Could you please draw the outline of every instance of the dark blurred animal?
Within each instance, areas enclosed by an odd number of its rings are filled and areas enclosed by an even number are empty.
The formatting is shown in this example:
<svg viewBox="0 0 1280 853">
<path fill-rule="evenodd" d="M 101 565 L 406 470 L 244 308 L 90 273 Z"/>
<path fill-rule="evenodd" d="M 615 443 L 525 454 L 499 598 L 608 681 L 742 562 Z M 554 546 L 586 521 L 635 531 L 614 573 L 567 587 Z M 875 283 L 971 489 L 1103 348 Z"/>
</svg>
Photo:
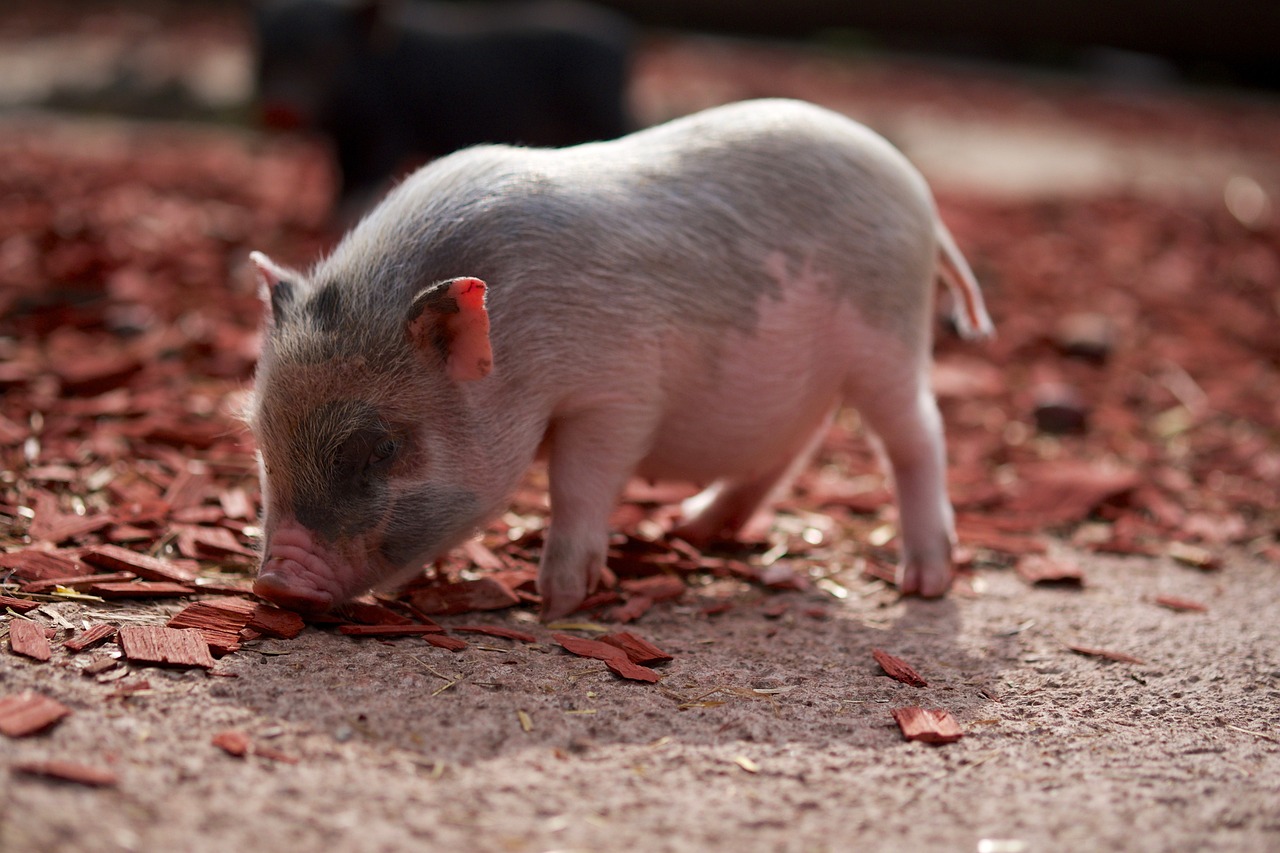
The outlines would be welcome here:
<svg viewBox="0 0 1280 853">
<path fill-rule="evenodd" d="M 632 129 L 625 97 L 632 35 L 629 23 L 613 13 L 583 4 L 562 1 L 466 3 L 312 0 L 272 0 L 257 8 L 258 80 L 262 118 L 269 127 L 318 131 L 332 138 L 342 176 L 342 201 L 370 202 L 391 177 L 429 160 L 476 143 L 495 142 L 554 147 L 617 137 Z"/>
</svg>

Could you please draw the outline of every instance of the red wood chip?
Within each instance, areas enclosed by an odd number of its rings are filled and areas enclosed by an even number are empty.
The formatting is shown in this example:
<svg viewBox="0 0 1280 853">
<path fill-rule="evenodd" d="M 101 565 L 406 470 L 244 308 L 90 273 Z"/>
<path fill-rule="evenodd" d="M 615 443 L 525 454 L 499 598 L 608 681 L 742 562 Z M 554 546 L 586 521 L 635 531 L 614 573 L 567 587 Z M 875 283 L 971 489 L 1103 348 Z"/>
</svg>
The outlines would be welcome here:
<svg viewBox="0 0 1280 853">
<path fill-rule="evenodd" d="M 31 548 L 0 555 L 0 568 L 12 570 L 18 580 L 33 581 L 51 577 L 63 577 L 80 576 L 90 574 L 92 570 L 67 553 Z"/>
<path fill-rule="evenodd" d="M 175 511 L 198 506 L 202 503 L 206 493 L 210 492 L 210 478 L 208 473 L 193 471 L 189 465 L 180 468 L 163 496 L 163 500 Z"/>
<path fill-rule="evenodd" d="M 198 630 L 156 626 L 129 626 L 119 628 L 118 641 L 126 657 L 132 661 L 182 667 L 197 667 L 210 668 L 214 665 L 208 645 Z"/>
<path fill-rule="evenodd" d="M 116 573 L 76 576 L 52 577 L 23 584 L 22 592 L 38 594 L 47 593 L 60 586 L 76 590 L 86 589 L 96 584 L 107 583 L 117 583 L 134 580 L 137 576 L 130 572 L 120 572 Z"/>
<path fill-rule="evenodd" d="M 433 615 L 445 615 L 475 611 L 484 611 L 501 609 L 519 604 L 520 600 L 508 587 L 490 578 L 420 588 L 411 592 L 408 597 L 412 605 L 425 613 Z"/>
<path fill-rule="evenodd" d="M 258 604 L 247 626 L 252 629 L 264 635 L 281 639 L 291 639 L 297 636 L 305 627 L 305 623 L 300 615 L 291 611 L 284 610 L 270 605 Z"/>
<path fill-rule="evenodd" d="M 236 757 L 243 757 L 250 751 L 251 743 L 249 736 L 242 732 L 233 730 L 226 730 L 215 735 L 212 739 L 212 744 L 229 754 Z"/>
<path fill-rule="evenodd" d="M 191 569 L 175 563 L 135 552 L 120 546 L 103 544 L 90 547 L 83 551 L 82 558 L 87 562 L 117 571 L 130 571 L 143 578 L 154 581 L 169 581 L 181 583 L 189 583 L 195 580 L 197 574 Z"/>
<path fill-rule="evenodd" d="M 633 595 L 623 604 L 608 611 L 606 618 L 611 621 L 627 623 L 637 620 L 655 605 L 653 599 L 643 595 Z"/>
<path fill-rule="evenodd" d="M 40 624 L 22 619 L 13 619 L 9 626 L 9 639 L 11 651 L 16 654 L 25 656 L 41 662 L 50 660 L 52 652 L 44 627 Z"/>
<path fill-rule="evenodd" d="M 892 714 L 906 740 L 914 740 L 932 744 L 941 744 L 950 743 L 960 739 L 964 733 L 959 724 L 949 712 L 941 709 L 926 709 L 917 707 L 892 708 Z"/>
<path fill-rule="evenodd" d="M 40 606 L 40 602 L 17 598 L 10 596 L 0 594 L 0 610 L 11 609 L 19 613 L 25 613 Z"/>
<path fill-rule="evenodd" d="M 117 785 L 118 775 L 113 770 L 62 760 L 48 760 L 18 763 L 12 767 L 13 772 L 24 775 L 41 777 L 93 787 L 107 787 Z"/>
<path fill-rule="evenodd" d="M 961 542 L 970 547 L 980 547 L 1010 555 L 1043 554 L 1048 550 L 1045 540 L 1037 535 L 1009 531 L 992 519 L 969 515 L 957 518 L 957 534 Z"/>
<path fill-rule="evenodd" d="M 625 651 L 618 647 L 599 641 L 580 638 L 556 632 L 552 638 L 569 652 L 576 655 L 601 660 L 614 673 L 624 678 L 654 683 L 660 680 L 660 675 L 651 669 L 632 662 Z"/>
<path fill-rule="evenodd" d="M 77 538 L 110 525 L 113 521 L 112 516 L 105 514 L 88 515 L 64 514 L 57 509 L 57 500 L 49 502 L 38 502 L 36 512 L 36 517 L 31 524 L 28 533 L 33 541 L 44 542 L 53 544 Z"/>
<path fill-rule="evenodd" d="M 1143 482 L 1138 472 L 1125 469 L 1115 470 L 1090 463 L 1064 460 L 1021 468 L 1022 488 L 1019 494 L 1007 503 L 1009 510 L 1020 514 L 1033 516 L 1042 523 L 1047 524 L 1082 521 L 1103 503 L 1133 490 Z"/>
<path fill-rule="evenodd" d="M 105 623 L 98 623 L 62 643 L 64 648 L 73 652 L 79 652 L 97 645 L 114 636 L 117 631 L 116 627 Z"/>
<path fill-rule="evenodd" d="M 243 599 L 223 599 L 191 604 L 167 622 L 169 628 L 191 628 L 199 631 L 214 654 L 220 656 L 240 649 L 240 631 L 247 625 L 255 609 L 254 603 Z"/>
<path fill-rule="evenodd" d="M 1067 643 L 1066 647 L 1072 651 L 1082 655 L 1096 657 L 1118 662 L 1137 664 L 1144 664 L 1143 660 L 1126 653 Z"/>
<path fill-rule="evenodd" d="M 578 607 L 578 611 L 584 611 L 617 603 L 622 601 L 622 595 L 615 590 L 610 589 L 606 590 L 601 590 L 588 596 Z"/>
<path fill-rule="evenodd" d="M 426 634 L 440 634 L 444 632 L 444 627 L 434 624 L 429 625 L 417 624 L 391 625 L 387 624 L 375 625 L 362 625 L 342 624 L 338 629 L 340 633 L 350 636 L 392 637 L 416 636 Z"/>
<path fill-rule="evenodd" d="M 184 556 L 194 558 L 221 558 L 229 555 L 256 558 L 257 553 L 241 544 L 234 534 L 226 528 L 189 525 L 176 526 L 177 533 L 178 549 Z"/>
<path fill-rule="evenodd" d="M 599 641 L 622 649 L 633 663 L 644 665 L 650 665 L 668 662 L 673 660 L 673 656 L 665 652 L 646 640 L 630 632 L 617 632 L 600 636 Z"/>
<path fill-rule="evenodd" d="M 1083 585 L 1085 579 L 1083 569 L 1073 562 L 1054 559 L 1039 555 L 1025 555 L 1018 560 L 1015 571 L 1028 582 L 1034 584 L 1064 584 Z"/>
<path fill-rule="evenodd" d="M 152 598 L 177 597 L 191 594 L 195 591 L 193 587 L 179 583 L 160 581 L 97 583 L 88 586 L 88 591 L 103 598 L 111 599 L 132 598 Z"/>
<path fill-rule="evenodd" d="M 30 691 L 0 698 L 0 733 L 13 738 L 23 737 L 43 731 L 71 713 L 70 709 L 52 698 Z"/>
<path fill-rule="evenodd" d="M 501 626 L 477 625 L 456 625 L 449 628 L 456 633 L 474 633 L 510 639 L 528 643 L 537 642 L 537 637 L 532 634 L 515 629 Z"/>
<path fill-rule="evenodd" d="M 1175 611 L 1192 612 L 1206 612 L 1209 608 L 1202 603 L 1194 600 L 1173 596 L 1168 596 L 1162 595 L 1155 598 L 1155 603 L 1161 606 Z"/>
<path fill-rule="evenodd" d="M 466 641 L 456 638 L 440 635 L 427 634 L 423 635 L 423 639 L 433 646 L 439 647 L 451 651 L 458 652 L 464 650 L 469 645 Z"/>
<path fill-rule="evenodd" d="M 655 602 L 659 602 L 676 599 L 683 595 L 687 588 L 685 582 L 681 578 L 671 575 L 656 575 L 649 577 L 621 580 L 620 587 L 627 593 L 644 596 Z"/>
<path fill-rule="evenodd" d="M 926 680 L 922 677 L 905 661 L 879 648 L 872 648 L 872 656 L 888 676 L 910 686 L 923 688 L 928 686 Z"/>
<path fill-rule="evenodd" d="M 338 608 L 335 612 L 349 620 L 368 625 L 407 625 L 414 624 L 413 620 L 378 603 L 356 601 L 348 603 Z"/>
</svg>

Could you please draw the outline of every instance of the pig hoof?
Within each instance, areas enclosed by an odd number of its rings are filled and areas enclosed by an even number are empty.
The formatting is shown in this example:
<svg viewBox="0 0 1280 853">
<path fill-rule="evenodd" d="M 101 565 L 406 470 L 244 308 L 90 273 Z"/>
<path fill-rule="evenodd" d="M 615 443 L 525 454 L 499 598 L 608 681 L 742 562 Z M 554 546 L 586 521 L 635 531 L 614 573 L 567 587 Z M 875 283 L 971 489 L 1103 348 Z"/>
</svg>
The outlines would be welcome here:
<svg viewBox="0 0 1280 853">
<path fill-rule="evenodd" d="M 922 564 L 910 562 L 899 566 L 896 576 L 896 584 L 902 594 L 916 594 L 925 598 L 936 598 L 945 595 L 951 586 L 952 572 L 949 563 L 931 564 Z"/>
<path fill-rule="evenodd" d="M 289 578 L 273 573 L 266 573 L 259 576 L 253 586 L 254 594 L 283 608 L 302 613 L 319 613 L 328 610 L 334 603 L 332 597 L 327 593 L 319 590 L 298 586 L 290 582 Z"/>
<path fill-rule="evenodd" d="M 562 600 L 544 597 L 540 613 L 540 620 L 543 624 L 556 621 L 570 615 L 578 609 L 584 599 L 580 598 L 573 600 Z"/>
</svg>

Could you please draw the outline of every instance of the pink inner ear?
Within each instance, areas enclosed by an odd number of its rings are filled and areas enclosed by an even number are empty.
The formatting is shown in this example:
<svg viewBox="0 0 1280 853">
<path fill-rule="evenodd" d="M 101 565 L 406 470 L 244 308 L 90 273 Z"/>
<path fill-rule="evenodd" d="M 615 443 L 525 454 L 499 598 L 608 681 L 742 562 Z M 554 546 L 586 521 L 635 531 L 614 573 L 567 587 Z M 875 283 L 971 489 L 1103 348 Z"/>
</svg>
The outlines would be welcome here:
<svg viewBox="0 0 1280 853">
<path fill-rule="evenodd" d="M 443 315 L 442 319 L 445 326 L 449 349 L 446 372 L 449 377 L 457 381 L 481 380 L 492 371 L 492 353 L 489 335 L 489 320 L 485 304 L 486 285 L 483 281 L 473 278 L 461 278 L 450 282 L 449 295 L 456 300 L 459 310 L 456 314 Z"/>
</svg>

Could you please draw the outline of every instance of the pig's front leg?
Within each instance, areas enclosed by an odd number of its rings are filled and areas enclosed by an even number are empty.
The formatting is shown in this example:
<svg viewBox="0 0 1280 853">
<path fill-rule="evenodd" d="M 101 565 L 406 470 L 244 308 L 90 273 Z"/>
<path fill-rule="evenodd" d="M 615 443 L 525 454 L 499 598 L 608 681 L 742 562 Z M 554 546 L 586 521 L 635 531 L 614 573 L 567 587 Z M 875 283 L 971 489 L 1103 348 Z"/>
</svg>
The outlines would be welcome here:
<svg viewBox="0 0 1280 853">
<path fill-rule="evenodd" d="M 608 519 L 628 478 L 644 454 L 649 434 L 646 419 L 636 412 L 626 409 L 584 412 L 553 423 L 550 435 L 549 484 L 551 503 L 551 522 L 539 567 L 538 590 L 542 598 L 542 621 L 552 621 L 573 612 L 599 583 L 605 563 L 608 537 Z"/>
</svg>

